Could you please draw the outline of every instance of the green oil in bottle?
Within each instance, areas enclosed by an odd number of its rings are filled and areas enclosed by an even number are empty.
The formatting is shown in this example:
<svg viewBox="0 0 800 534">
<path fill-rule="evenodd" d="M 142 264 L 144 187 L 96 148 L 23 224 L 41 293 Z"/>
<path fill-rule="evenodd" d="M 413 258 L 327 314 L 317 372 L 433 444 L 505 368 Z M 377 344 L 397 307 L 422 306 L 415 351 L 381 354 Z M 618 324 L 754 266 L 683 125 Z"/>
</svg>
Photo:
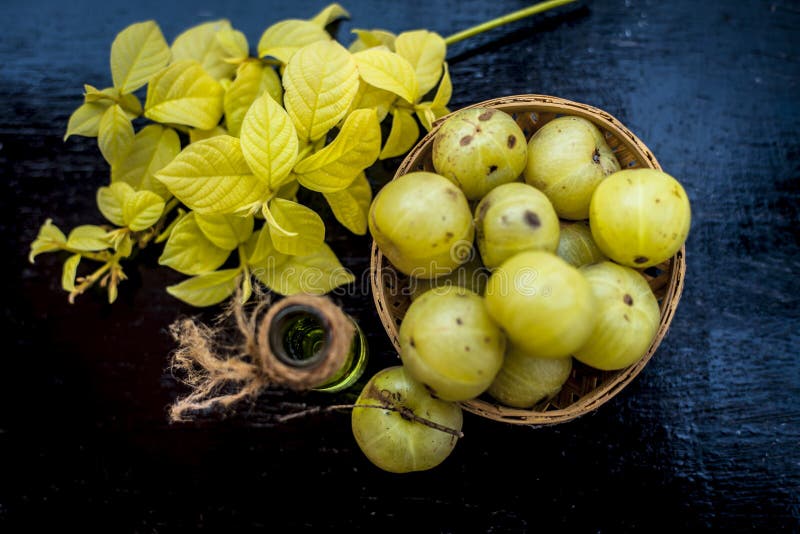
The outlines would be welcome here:
<svg viewBox="0 0 800 534">
<path fill-rule="evenodd" d="M 316 307 L 300 304 L 295 304 L 281 309 L 274 317 L 270 325 L 269 342 L 274 355 L 285 364 L 298 368 L 313 368 L 326 358 L 331 346 L 331 333 L 330 324 Z M 323 383 L 313 388 L 315 391 L 336 392 L 349 388 L 360 378 L 367 364 L 368 354 L 367 344 L 363 333 L 354 319 L 347 315 L 354 327 L 354 335 L 343 364 L 337 372 Z"/>
</svg>

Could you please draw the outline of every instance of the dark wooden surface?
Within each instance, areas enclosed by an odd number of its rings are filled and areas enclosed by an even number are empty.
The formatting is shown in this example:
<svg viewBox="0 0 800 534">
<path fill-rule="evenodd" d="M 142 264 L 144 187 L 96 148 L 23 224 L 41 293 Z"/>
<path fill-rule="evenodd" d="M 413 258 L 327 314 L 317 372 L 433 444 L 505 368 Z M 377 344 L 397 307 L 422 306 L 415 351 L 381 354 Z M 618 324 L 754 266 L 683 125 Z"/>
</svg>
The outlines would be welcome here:
<svg viewBox="0 0 800 534">
<path fill-rule="evenodd" d="M 138 260 L 117 304 L 108 307 L 97 293 L 69 305 L 59 286 L 61 257 L 43 256 L 33 267 L 26 262 L 27 247 L 46 216 L 62 227 L 102 221 L 94 205 L 94 190 L 107 180 L 107 170 L 92 139 L 61 140 L 70 111 L 80 103 L 82 84 L 109 85 L 108 51 L 115 33 L 131 22 L 155 17 L 170 40 L 189 24 L 226 16 L 255 43 L 265 26 L 281 18 L 311 16 L 324 2 L 222 1 L 48 2 L 4 0 L 0 52 L 0 222 L 3 256 L 3 318 L 7 342 L 2 354 L 0 517 L 3 532 L 32 532 L 39 523 L 111 532 L 239 531 L 257 528 L 283 533 L 301 528 L 438 532 L 533 532 L 548 524 L 585 532 L 700 528 L 782 531 L 800 531 L 800 307 L 798 207 L 800 203 L 800 3 L 788 0 L 678 1 L 595 0 L 497 30 L 450 48 L 455 107 L 501 95 L 530 92 L 551 94 L 595 105 L 617 116 L 654 151 L 664 168 L 682 181 L 694 204 L 686 289 L 668 337 L 646 369 L 627 389 L 593 415 L 553 428 L 514 427 L 466 416 L 465 437 L 442 466 L 428 473 L 400 476 L 379 472 L 362 456 L 352 438 L 347 414 L 329 414 L 273 427 L 268 417 L 286 399 L 272 394 L 229 419 L 169 426 L 165 408 L 182 389 L 166 369 L 172 344 L 165 328 L 177 317 L 195 312 L 166 295 L 164 287 L 182 277 L 157 266 L 154 253 Z M 385 27 L 396 31 L 425 27 L 447 34 L 527 4 L 521 1 L 413 1 L 401 2 L 347 1 L 354 19 L 338 28 L 342 38 L 354 27 Z M 370 336 L 371 373 L 396 361 L 366 292 L 343 300 Z M 347 266 L 360 276 L 368 269 L 368 241 L 332 227 L 329 240 Z M 376 186 L 385 181 L 398 161 L 389 161 L 371 175 Z M 309 395 L 288 400 L 315 403 L 331 400 Z"/>
</svg>

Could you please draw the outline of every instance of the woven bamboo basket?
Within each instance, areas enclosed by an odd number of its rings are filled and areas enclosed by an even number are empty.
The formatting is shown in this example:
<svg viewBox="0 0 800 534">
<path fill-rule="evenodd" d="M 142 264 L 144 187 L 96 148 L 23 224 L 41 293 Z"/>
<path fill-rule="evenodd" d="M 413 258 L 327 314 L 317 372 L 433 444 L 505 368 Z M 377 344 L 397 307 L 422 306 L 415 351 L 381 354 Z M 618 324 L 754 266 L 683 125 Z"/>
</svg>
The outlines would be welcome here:
<svg viewBox="0 0 800 534">
<path fill-rule="evenodd" d="M 540 426 L 562 423 L 594 411 L 618 393 L 637 376 L 652 357 L 667 332 L 677 307 L 683 289 L 686 266 L 684 246 L 676 255 L 660 265 L 643 271 L 660 304 L 661 319 L 659 329 L 647 352 L 640 360 L 623 370 L 608 372 L 596 370 L 575 360 L 570 377 L 557 395 L 529 409 L 510 408 L 497 403 L 487 395 L 461 404 L 468 411 L 486 418 L 507 423 Z M 540 95 L 517 95 L 480 102 L 469 107 L 489 107 L 502 110 L 514 117 L 528 139 L 544 124 L 560 115 L 571 115 L 586 118 L 599 127 L 623 168 L 661 168 L 653 154 L 641 141 L 613 116 L 597 108 L 555 97 Z M 385 329 L 395 348 L 399 351 L 399 327 L 411 301 L 408 291 L 403 291 L 410 279 L 392 267 L 373 241 L 371 255 L 371 282 L 375 304 Z M 445 118 L 439 119 L 432 129 L 408 154 L 399 167 L 394 178 L 415 171 L 434 171 L 432 163 L 432 149 L 434 137 Z"/>
</svg>

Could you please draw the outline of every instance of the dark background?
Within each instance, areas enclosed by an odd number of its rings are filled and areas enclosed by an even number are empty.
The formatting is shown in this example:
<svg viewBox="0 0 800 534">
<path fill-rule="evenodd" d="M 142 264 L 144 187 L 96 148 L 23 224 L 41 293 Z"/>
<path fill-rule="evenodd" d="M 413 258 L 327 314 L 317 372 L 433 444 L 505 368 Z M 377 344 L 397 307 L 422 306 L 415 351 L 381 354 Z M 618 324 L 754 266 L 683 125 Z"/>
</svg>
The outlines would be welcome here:
<svg viewBox="0 0 800 534">
<path fill-rule="evenodd" d="M 329 403 L 330 397 L 270 395 L 224 420 L 210 418 L 194 424 L 168 425 L 165 408 L 183 389 L 168 372 L 168 355 L 174 347 L 166 328 L 176 317 L 197 312 L 166 295 L 163 287 L 182 278 L 146 255 L 127 269 L 131 277 L 113 308 L 94 292 L 69 305 L 59 286 L 61 256 L 44 254 L 33 267 L 25 261 L 29 244 L 47 216 L 62 228 L 101 221 L 93 193 L 109 176 L 93 139 L 61 140 L 70 112 L 81 103 L 82 83 L 109 86 L 108 54 L 114 35 L 131 22 L 157 19 L 169 41 L 189 25 L 225 16 L 248 36 L 253 49 L 264 27 L 282 18 L 312 16 L 325 2 L 217 1 L 40 2 L 3 0 L 0 39 L 0 214 L 3 278 L 2 419 L 0 423 L 0 530 L 31 532 L 40 523 L 110 532 L 239 531 L 260 527 L 281 533 L 299 528 L 439 532 L 525 532 L 554 524 L 581 531 L 604 531 L 707 528 L 730 530 L 800 531 L 800 308 L 798 207 L 800 203 L 800 3 L 792 1 L 600 0 L 580 3 L 461 42 L 448 50 L 454 87 L 453 108 L 501 95 L 541 92 L 591 104 L 613 113 L 652 149 L 665 169 L 682 181 L 693 203 L 693 226 L 687 245 L 688 268 L 685 291 L 668 336 L 641 376 L 593 415 L 551 428 L 514 427 L 466 415 L 464 438 L 443 465 L 430 472 L 400 476 L 381 473 L 362 456 L 351 435 L 348 414 L 327 414 L 272 427 L 268 415 L 293 408 L 280 402 Z M 338 38 L 349 43 L 351 28 L 432 29 L 445 35 L 525 5 L 524 1 L 432 0 L 377 2 L 346 1 L 354 19 L 339 26 Z M 369 374 L 396 361 L 367 294 L 342 300 L 368 333 L 372 356 Z M 346 265 L 360 275 L 368 269 L 368 238 L 355 238 L 331 223 L 329 241 Z M 378 187 L 393 173 L 397 160 L 378 165 L 370 177 Z"/>
</svg>

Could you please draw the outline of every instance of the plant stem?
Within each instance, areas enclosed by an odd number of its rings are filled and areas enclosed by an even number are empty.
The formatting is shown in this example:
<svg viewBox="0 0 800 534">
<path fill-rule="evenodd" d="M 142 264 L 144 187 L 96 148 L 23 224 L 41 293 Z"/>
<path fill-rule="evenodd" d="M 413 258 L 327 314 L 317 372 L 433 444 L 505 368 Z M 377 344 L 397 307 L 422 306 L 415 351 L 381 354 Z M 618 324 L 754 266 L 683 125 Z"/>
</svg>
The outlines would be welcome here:
<svg viewBox="0 0 800 534">
<path fill-rule="evenodd" d="M 576 0 L 548 0 L 534 5 L 508 14 L 467 29 L 451 35 L 445 38 L 445 44 L 450 45 L 460 41 L 495 28 L 544 11 L 574 2 Z"/>
</svg>

